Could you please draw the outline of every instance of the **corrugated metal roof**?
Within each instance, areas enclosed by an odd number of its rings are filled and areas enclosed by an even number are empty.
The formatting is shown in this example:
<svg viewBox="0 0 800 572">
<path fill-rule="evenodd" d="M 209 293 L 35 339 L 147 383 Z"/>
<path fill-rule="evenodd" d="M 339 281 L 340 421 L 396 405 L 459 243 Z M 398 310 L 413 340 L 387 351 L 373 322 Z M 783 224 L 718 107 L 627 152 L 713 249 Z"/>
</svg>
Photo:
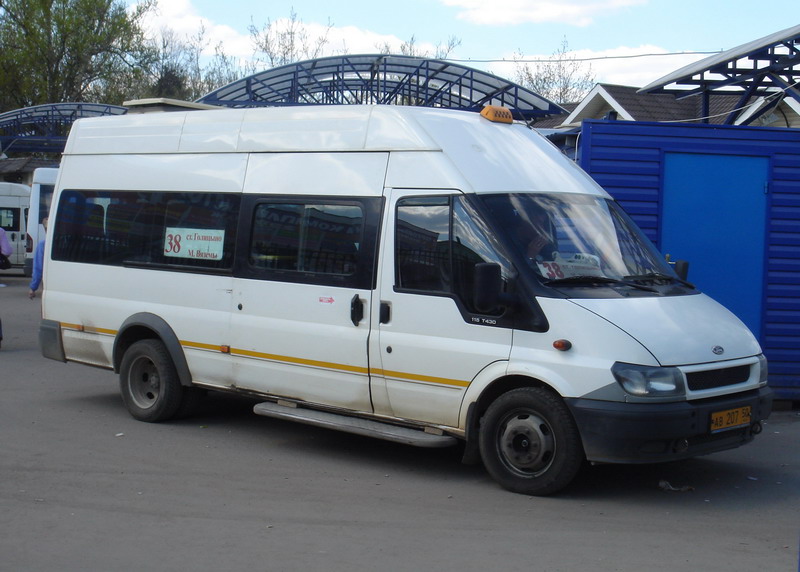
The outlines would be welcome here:
<svg viewBox="0 0 800 572">
<path fill-rule="evenodd" d="M 0 176 L 6 176 L 12 174 L 26 174 L 31 172 L 38 168 L 45 167 L 53 167 L 59 164 L 55 161 L 30 157 L 24 157 L 22 158 L 11 158 L 0 160 Z"/>
<path fill-rule="evenodd" d="M 699 95 L 678 99 L 673 94 L 645 94 L 634 88 L 623 86 L 605 85 L 606 90 L 633 116 L 635 121 L 682 122 L 690 122 L 701 118 L 702 110 L 702 103 Z M 738 103 L 740 97 L 723 94 L 712 94 L 710 98 L 709 115 L 709 123 L 723 123 L 727 114 L 731 112 Z"/>
<path fill-rule="evenodd" d="M 601 119 L 610 111 L 616 111 L 621 119 L 632 121 L 681 122 L 692 122 L 703 119 L 703 104 L 701 96 L 697 95 L 679 99 L 672 94 L 641 93 L 636 87 L 608 84 L 597 84 L 585 101 L 573 109 L 569 117 L 565 120 L 557 117 L 552 119 L 559 121 L 556 125 L 566 124 L 573 125 L 585 119 Z M 726 117 L 739 103 L 739 96 L 720 94 L 712 94 L 709 99 L 708 123 L 724 123 Z M 544 126 L 537 122 L 536 127 Z"/>
</svg>

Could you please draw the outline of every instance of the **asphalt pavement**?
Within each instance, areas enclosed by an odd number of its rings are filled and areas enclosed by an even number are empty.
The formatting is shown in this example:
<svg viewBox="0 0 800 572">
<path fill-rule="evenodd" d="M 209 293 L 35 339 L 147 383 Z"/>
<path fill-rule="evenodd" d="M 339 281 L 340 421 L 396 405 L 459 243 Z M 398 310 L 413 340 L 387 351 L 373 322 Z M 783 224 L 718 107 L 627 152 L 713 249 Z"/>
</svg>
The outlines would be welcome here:
<svg viewBox="0 0 800 572">
<path fill-rule="evenodd" d="M 798 571 L 800 534 L 800 412 L 787 407 L 774 413 L 757 439 L 745 447 L 683 462 L 655 465 L 587 467 L 573 484 L 558 495 L 541 498 L 508 493 L 493 482 L 481 466 L 462 466 L 457 449 L 420 449 L 253 415 L 253 400 L 212 392 L 193 418 L 156 425 L 135 421 L 124 409 L 113 372 L 43 359 L 36 344 L 41 301 L 27 299 L 27 278 L 0 272 L 0 311 L 5 335 L 0 352 L 0 571 L 370 570 L 683 571 Z"/>
</svg>

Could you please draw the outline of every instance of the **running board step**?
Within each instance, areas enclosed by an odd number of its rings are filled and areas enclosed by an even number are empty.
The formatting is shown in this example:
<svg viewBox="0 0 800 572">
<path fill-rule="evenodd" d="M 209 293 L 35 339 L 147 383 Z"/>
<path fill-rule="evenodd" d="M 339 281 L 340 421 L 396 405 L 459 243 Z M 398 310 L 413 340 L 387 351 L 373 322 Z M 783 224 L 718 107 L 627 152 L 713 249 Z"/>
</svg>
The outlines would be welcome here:
<svg viewBox="0 0 800 572">
<path fill-rule="evenodd" d="M 264 402 L 254 406 L 254 413 L 264 416 L 295 421 L 320 427 L 333 429 L 349 433 L 378 438 L 389 441 L 421 447 L 431 448 L 448 447 L 456 444 L 458 439 L 445 435 L 438 435 L 414 429 L 392 425 L 375 421 L 316 410 L 293 407 L 294 404 L 287 405 L 271 402 Z"/>
</svg>

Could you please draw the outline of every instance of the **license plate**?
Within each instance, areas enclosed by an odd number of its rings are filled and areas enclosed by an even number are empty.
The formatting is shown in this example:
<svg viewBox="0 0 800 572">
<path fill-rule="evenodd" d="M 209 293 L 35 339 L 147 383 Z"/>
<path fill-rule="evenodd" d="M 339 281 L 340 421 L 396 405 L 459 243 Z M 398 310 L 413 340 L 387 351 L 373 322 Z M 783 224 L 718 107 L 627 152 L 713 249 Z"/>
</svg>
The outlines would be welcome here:
<svg viewBox="0 0 800 572">
<path fill-rule="evenodd" d="M 711 433 L 715 433 L 726 430 L 733 429 L 749 425 L 751 421 L 751 407 L 748 406 L 711 413 L 710 428 Z"/>
</svg>

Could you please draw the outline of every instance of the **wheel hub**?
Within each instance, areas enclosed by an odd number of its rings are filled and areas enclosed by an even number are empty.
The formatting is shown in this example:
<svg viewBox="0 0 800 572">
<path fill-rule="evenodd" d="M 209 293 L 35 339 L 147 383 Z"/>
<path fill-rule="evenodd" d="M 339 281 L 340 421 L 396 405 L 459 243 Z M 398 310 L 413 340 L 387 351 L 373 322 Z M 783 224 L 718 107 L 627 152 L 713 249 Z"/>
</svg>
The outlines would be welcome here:
<svg viewBox="0 0 800 572">
<path fill-rule="evenodd" d="M 152 406 L 158 397 L 160 392 L 160 380 L 157 369 L 151 361 L 145 358 L 141 358 L 131 367 L 130 384 L 130 392 L 131 396 L 139 407 L 146 408 Z"/>
<path fill-rule="evenodd" d="M 515 415 L 509 419 L 502 429 L 499 439 L 499 447 L 503 457 L 511 467 L 526 473 L 539 471 L 547 467 L 554 455 L 555 443 L 552 432 L 546 422 L 535 414 L 526 413 Z"/>
</svg>

